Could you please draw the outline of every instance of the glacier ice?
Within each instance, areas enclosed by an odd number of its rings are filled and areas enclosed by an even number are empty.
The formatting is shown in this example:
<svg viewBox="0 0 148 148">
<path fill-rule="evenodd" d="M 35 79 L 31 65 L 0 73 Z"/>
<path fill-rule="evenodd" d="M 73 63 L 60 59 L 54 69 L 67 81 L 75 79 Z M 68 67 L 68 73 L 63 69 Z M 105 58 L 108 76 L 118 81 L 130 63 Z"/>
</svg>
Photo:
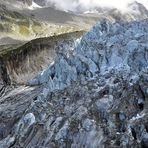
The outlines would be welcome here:
<svg viewBox="0 0 148 148">
<path fill-rule="evenodd" d="M 74 45 L 69 44 L 69 42 L 64 42 L 56 49 L 57 53 L 54 61 L 47 69 L 42 72 L 32 80 L 27 83 L 30 85 L 43 84 L 51 91 L 58 89 L 62 89 L 68 86 L 74 81 L 80 80 L 83 81 L 87 80 L 104 73 L 105 71 L 109 71 L 114 70 L 118 73 L 121 73 L 125 78 L 129 76 L 134 78 L 139 71 L 144 70 L 148 67 L 148 59 L 147 48 L 148 28 L 147 21 L 145 20 L 142 22 L 134 22 L 130 23 L 120 22 L 112 23 L 106 20 L 97 23 L 88 33 L 86 33 L 83 37 L 76 41 Z M 141 40 L 145 41 L 144 44 Z"/>
</svg>

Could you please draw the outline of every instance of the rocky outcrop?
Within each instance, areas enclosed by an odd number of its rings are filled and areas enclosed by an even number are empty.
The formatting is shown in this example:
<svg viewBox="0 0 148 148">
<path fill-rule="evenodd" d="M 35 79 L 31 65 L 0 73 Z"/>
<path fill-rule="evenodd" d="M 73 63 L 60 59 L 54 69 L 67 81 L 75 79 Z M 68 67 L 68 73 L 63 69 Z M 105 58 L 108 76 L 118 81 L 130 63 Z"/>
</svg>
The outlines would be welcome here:
<svg viewBox="0 0 148 148">
<path fill-rule="evenodd" d="M 39 74 L 33 79 L 28 81 L 28 85 L 35 85 L 35 89 L 39 86 L 41 93 L 36 95 L 31 98 L 23 98 L 24 103 L 21 103 L 21 98 L 17 97 L 20 101 L 17 105 L 17 110 L 14 109 L 10 112 L 15 103 L 6 107 L 11 95 L 4 96 L 0 105 L 1 110 L 0 113 L 0 118 L 3 118 L 0 123 L 0 131 L 1 135 L 0 143 L 0 147 L 4 148 L 11 147 L 23 147 L 30 148 L 35 147 L 52 148 L 56 147 L 61 148 L 79 148 L 83 147 L 90 148 L 111 148 L 120 147 L 143 148 L 148 147 L 148 129 L 147 125 L 148 121 L 148 111 L 147 107 L 148 91 L 148 39 L 148 23 L 147 19 L 142 21 L 129 23 L 125 22 L 118 22 L 113 24 L 107 21 L 99 22 L 86 34 L 74 44 L 65 41 L 56 48 L 56 55 L 53 63 L 50 64 L 48 68 Z M 13 123 L 8 120 L 10 119 L 17 119 Z M 14 98 L 19 94 L 15 94 Z M 10 122 L 11 126 L 7 124 Z M 19 90 L 23 93 L 24 91 Z"/>
</svg>

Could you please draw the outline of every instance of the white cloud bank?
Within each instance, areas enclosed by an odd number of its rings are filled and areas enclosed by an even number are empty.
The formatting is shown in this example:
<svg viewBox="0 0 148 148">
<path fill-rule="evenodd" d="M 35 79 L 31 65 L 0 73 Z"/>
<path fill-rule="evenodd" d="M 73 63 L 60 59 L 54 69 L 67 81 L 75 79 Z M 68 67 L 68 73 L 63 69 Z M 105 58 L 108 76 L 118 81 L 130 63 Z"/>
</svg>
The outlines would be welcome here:
<svg viewBox="0 0 148 148">
<path fill-rule="evenodd" d="M 93 9 L 97 7 L 112 7 L 117 8 L 123 11 L 126 10 L 128 4 L 134 2 L 135 0 L 45 0 L 47 1 L 47 5 L 50 4 L 54 5 L 56 8 L 67 11 L 68 10 L 75 11 L 79 9 L 83 10 L 84 11 L 92 10 Z M 148 10 L 148 0 L 136 0 L 137 2 L 142 3 Z"/>
</svg>

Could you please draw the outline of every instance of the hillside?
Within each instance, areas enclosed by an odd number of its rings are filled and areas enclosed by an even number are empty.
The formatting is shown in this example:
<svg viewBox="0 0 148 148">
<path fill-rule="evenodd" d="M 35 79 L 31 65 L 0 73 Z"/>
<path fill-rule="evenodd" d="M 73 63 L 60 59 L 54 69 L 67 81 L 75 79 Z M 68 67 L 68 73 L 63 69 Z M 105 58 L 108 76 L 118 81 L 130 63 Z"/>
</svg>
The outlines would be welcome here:
<svg viewBox="0 0 148 148">
<path fill-rule="evenodd" d="M 30 9 L 29 10 L 29 6 L 27 6 L 21 2 L 19 2 L 12 0 L 14 1 L 0 1 L 0 44 L 10 44 L 27 41 L 37 38 L 44 37 L 46 37 L 76 31 L 83 30 L 82 28 L 77 25 L 73 23 L 73 25 L 67 23 L 65 23 L 71 20 L 69 19 L 72 16 L 63 12 L 58 12 L 58 10 L 54 10 L 53 8 L 49 8 L 47 12 L 43 8 L 43 10 L 38 9 L 37 12 Z M 14 2 L 14 6 L 10 7 L 10 2 Z M 47 20 L 42 16 L 48 16 L 49 13 L 49 16 Z M 36 18 L 35 14 L 38 12 L 39 13 Z M 73 18 L 70 22 L 74 22 Z M 60 17 L 63 16 L 65 17 Z"/>
<path fill-rule="evenodd" d="M 106 19 L 113 22 L 118 21 L 122 21 L 126 20 L 129 21 L 138 20 L 142 20 L 148 18 L 148 11 L 146 7 L 142 3 L 134 2 L 129 4 L 126 11 L 122 11 L 116 8 L 97 7 L 94 11 L 89 11 L 85 12 L 77 11 L 75 12 L 71 11 L 57 10 L 54 6 L 50 5 L 47 6 L 44 1 L 20 0 L 1 0 L 0 3 L 0 44 L 6 44 L 22 42 L 31 40 L 36 38 L 52 36 L 53 35 L 82 30 L 88 31 L 91 27 L 93 25 L 99 20 Z"/>
</svg>

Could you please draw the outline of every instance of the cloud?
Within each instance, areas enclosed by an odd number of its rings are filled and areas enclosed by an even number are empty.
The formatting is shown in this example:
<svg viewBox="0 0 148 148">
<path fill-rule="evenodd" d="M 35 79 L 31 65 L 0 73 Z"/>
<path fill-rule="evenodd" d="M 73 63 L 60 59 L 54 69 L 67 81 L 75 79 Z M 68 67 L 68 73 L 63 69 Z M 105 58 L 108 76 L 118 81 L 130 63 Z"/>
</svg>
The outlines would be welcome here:
<svg viewBox="0 0 148 148">
<path fill-rule="evenodd" d="M 80 10 L 82 11 L 86 11 L 91 10 L 97 7 L 112 7 L 117 8 L 123 11 L 126 10 L 128 4 L 135 1 L 135 0 L 46 0 L 47 5 L 53 5 L 57 8 L 61 10 L 69 11 L 67 10 L 74 11 Z M 148 8 L 148 0 L 137 0 L 139 2 L 143 4 Z"/>
</svg>

